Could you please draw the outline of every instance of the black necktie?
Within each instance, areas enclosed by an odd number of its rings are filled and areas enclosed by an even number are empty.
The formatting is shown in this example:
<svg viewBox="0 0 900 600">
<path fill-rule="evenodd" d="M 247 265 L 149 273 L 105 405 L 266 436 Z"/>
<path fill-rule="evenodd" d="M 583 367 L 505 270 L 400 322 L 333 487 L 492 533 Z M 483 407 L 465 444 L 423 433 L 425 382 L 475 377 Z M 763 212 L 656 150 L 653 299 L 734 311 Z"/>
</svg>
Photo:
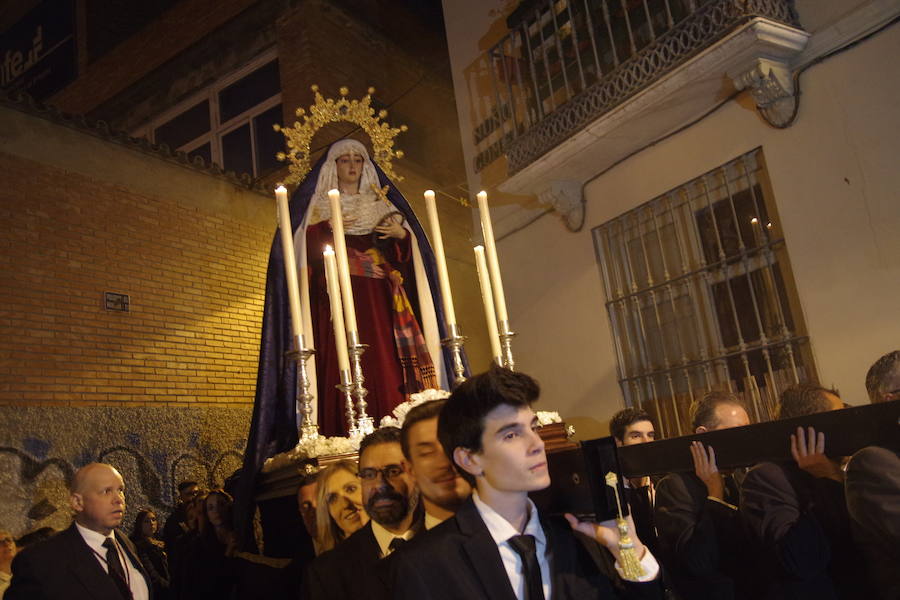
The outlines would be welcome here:
<svg viewBox="0 0 900 600">
<path fill-rule="evenodd" d="M 537 558 L 535 537 L 531 535 L 518 535 L 510 538 L 508 541 L 513 550 L 517 552 L 522 559 L 523 565 L 523 572 L 525 579 L 525 600 L 544 600 L 544 596 L 540 566 Z"/>
<path fill-rule="evenodd" d="M 406 539 L 398 537 L 394 537 L 389 544 L 390 554 L 398 550 L 407 543 Z"/>
<path fill-rule="evenodd" d="M 106 548 L 106 557 L 109 574 L 125 600 L 131 600 L 132 596 L 121 560 L 115 543 L 112 538 L 106 538 L 102 545 Z"/>
</svg>

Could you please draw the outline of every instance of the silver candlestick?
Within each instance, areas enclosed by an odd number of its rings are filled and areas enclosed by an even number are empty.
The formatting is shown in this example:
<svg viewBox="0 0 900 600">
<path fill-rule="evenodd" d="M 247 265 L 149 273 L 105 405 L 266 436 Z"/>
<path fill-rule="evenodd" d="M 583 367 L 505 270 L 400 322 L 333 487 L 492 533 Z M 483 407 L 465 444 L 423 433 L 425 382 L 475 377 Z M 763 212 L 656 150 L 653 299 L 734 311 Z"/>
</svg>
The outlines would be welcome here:
<svg viewBox="0 0 900 600">
<path fill-rule="evenodd" d="M 374 431 L 374 419 L 367 414 L 367 404 L 365 400 L 367 392 L 364 386 L 365 379 L 363 373 L 361 361 L 361 357 L 369 345 L 360 343 L 359 339 L 358 332 L 348 332 L 348 349 L 350 353 L 353 385 L 353 392 L 356 399 L 356 406 L 357 412 L 356 425 L 358 435 L 365 436 Z"/>
<path fill-rule="evenodd" d="M 296 409 L 301 418 L 300 423 L 300 435 L 301 441 L 316 439 L 319 435 L 318 426 L 312 419 L 312 404 L 313 396 L 310 392 L 310 381 L 307 366 L 308 359 L 315 354 L 314 350 L 306 347 L 303 334 L 294 338 L 294 350 L 288 351 L 286 355 L 297 363 L 298 384 L 297 388 Z"/>
<path fill-rule="evenodd" d="M 501 356 L 502 366 L 510 370 L 514 370 L 515 365 L 511 348 L 511 340 L 516 334 L 510 330 L 508 320 L 498 321 L 499 329 L 499 334 L 501 346 Z"/>
<path fill-rule="evenodd" d="M 346 410 L 346 415 L 348 426 L 348 437 L 358 437 L 358 430 L 353 398 L 353 390 L 354 388 L 350 369 L 346 370 L 340 370 L 340 377 L 341 383 L 335 386 L 344 394 Z"/>
<path fill-rule="evenodd" d="M 454 388 L 460 384 L 466 379 L 464 375 L 465 368 L 462 358 L 462 348 L 467 338 L 462 335 L 458 324 L 454 323 L 449 325 L 449 336 L 441 341 L 442 345 L 451 349 L 454 376 L 454 380 L 452 386 Z"/>
</svg>

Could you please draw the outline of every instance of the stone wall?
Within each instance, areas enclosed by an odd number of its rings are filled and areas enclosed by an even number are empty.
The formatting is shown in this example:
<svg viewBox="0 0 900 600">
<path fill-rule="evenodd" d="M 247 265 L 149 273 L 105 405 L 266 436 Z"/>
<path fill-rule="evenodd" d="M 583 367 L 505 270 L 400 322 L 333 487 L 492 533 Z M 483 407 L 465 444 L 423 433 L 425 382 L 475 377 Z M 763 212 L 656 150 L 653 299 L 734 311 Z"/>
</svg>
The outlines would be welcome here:
<svg viewBox="0 0 900 600">
<path fill-rule="evenodd" d="M 177 408 L 163 406 L 145 407 L 53 407 L 33 406 L 0 406 L 0 520 L 0 528 L 7 528 L 16 536 L 47 526 L 59 530 L 69 525 L 72 514 L 67 487 L 75 470 L 88 462 L 99 461 L 112 464 L 122 473 L 126 483 L 126 517 L 123 531 L 130 532 L 134 517 L 142 507 L 153 507 L 162 521 L 172 508 L 178 481 L 190 479 L 207 488 L 219 487 L 241 464 L 251 407 L 228 408 L 217 406 Z"/>
</svg>

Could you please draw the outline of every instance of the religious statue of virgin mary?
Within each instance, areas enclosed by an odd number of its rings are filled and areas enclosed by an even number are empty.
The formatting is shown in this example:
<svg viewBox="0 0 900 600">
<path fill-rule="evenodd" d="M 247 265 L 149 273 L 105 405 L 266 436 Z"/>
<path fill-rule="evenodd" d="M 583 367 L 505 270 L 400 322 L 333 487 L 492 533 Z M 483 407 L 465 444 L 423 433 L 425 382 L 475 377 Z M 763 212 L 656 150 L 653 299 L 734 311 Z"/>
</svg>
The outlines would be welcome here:
<svg viewBox="0 0 900 600">
<path fill-rule="evenodd" d="M 450 358 L 439 343 L 446 335 L 434 257 L 426 235 L 406 199 L 372 159 L 363 143 L 347 138 L 333 143 L 296 189 L 289 204 L 299 273 L 309 278 L 308 306 L 301 306 L 306 340 L 313 340 L 315 355 L 309 362 L 310 379 L 317 398 L 316 416 L 321 435 L 347 435 L 343 395 L 335 386 L 340 383 L 323 264 L 324 247 L 333 243 L 327 190 L 340 189 L 345 235 L 360 341 L 369 347 L 362 356 L 369 415 L 377 422 L 412 394 L 427 388 L 448 387 Z M 290 314 L 285 282 L 283 249 L 276 236 L 270 249 L 255 405 L 247 451 L 260 464 L 265 458 L 292 448 L 298 442 L 296 400 L 297 375 L 293 363 L 284 357 L 291 348 Z"/>
<path fill-rule="evenodd" d="M 414 229 L 421 230 L 406 202 L 389 181 L 385 190 L 364 145 L 353 139 L 343 139 L 331 145 L 315 179 L 316 185 L 309 199 L 309 208 L 295 238 L 297 246 L 306 249 L 298 267 L 309 276 L 309 309 L 301 309 L 312 317 L 311 327 L 316 350 L 315 360 L 319 428 L 326 436 L 347 432 L 342 397 L 335 386 L 340 384 L 322 254 L 326 246 L 334 246 L 327 193 L 331 188 L 340 190 L 346 245 L 360 340 L 369 347 L 361 357 L 370 415 L 377 421 L 414 393 L 446 383 L 443 371 L 435 368 L 442 363 L 435 307 L 440 305 L 437 283 L 431 286 L 424 261 L 433 262 L 426 240 L 416 240 Z M 306 200 L 298 191 L 294 199 Z M 423 247 L 428 249 L 423 261 Z"/>
</svg>

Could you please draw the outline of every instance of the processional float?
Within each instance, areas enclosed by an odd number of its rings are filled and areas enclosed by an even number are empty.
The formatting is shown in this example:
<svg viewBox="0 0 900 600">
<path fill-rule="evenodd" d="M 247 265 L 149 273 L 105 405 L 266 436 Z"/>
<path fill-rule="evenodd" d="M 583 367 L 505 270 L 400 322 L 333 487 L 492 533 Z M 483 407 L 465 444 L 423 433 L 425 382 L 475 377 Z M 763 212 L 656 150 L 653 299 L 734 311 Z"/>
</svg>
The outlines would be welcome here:
<svg viewBox="0 0 900 600">
<path fill-rule="evenodd" d="M 348 439 L 355 442 L 375 429 L 374 419 L 367 412 L 365 380 L 361 358 L 368 346 L 359 338 L 351 284 L 339 190 L 328 191 L 335 248 L 326 248 L 323 254 L 341 381 L 338 387 L 344 397 Z M 382 120 L 388 115 L 384 109 L 377 114 L 371 104 L 372 87 L 360 100 L 349 100 L 347 87 L 340 88 L 340 99 L 324 99 L 317 86 L 312 86 L 316 101 L 308 110 L 298 107 L 296 114 L 299 120 L 291 128 L 274 126 L 285 135 L 288 152 L 278 154 L 278 159 L 289 161 L 290 175 L 284 183 L 300 182 L 311 170 L 311 141 L 316 132 L 328 123 L 347 122 L 355 124 L 369 136 L 373 149 L 373 159 L 389 177 L 397 181 L 403 180 L 393 169 L 393 158 L 403 158 L 403 152 L 394 148 L 394 138 L 407 129 L 405 125 L 395 129 Z M 298 278 L 296 257 L 286 188 L 280 184 L 275 192 L 279 227 L 285 259 L 285 271 L 292 327 L 292 348 L 286 356 L 296 363 L 298 381 L 296 403 L 299 420 L 299 447 L 319 439 L 318 425 L 313 418 L 313 396 L 307 362 L 316 353 L 303 332 L 301 306 L 308 306 L 309 290 L 306 272 Z M 511 369 L 515 367 L 510 342 L 514 334 L 510 328 L 486 193 L 482 191 L 477 196 L 485 245 L 474 248 L 493 359 L 496 363 Z M 452 372 L 451 388 L 465 380 L 464 337 L 456 319 L 434 191 L 426 189 L 424 196 L 448 336 L 441 343 L 450 350 Z M 373 185 L 373 192 L 383 198 L 386 190 Z"/>
</svg>

